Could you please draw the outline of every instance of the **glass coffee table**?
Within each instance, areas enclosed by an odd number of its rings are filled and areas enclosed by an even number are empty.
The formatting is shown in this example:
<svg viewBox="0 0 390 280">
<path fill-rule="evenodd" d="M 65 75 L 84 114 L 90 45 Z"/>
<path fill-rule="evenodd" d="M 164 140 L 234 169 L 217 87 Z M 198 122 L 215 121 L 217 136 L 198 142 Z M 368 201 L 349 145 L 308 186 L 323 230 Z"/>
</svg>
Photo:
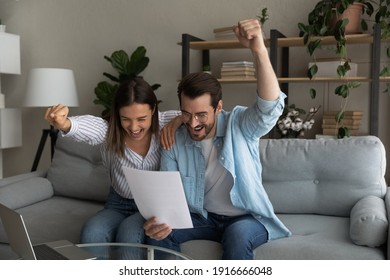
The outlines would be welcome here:
<svg viewBox="0 0 390 280">
<path fill-rule="evenodd" d="M 160 256 L 164 259 L 175 260 L 191 260 L 191 258 L 179 252 L 172 250 L 160 247 L 150 245 L 134 243 L 87 243 L 83 244 L 77 244 L 77 246 L 84 249 L 95 256 L 97 260 L 155 260 L 156 254 Z"/>
</svg>

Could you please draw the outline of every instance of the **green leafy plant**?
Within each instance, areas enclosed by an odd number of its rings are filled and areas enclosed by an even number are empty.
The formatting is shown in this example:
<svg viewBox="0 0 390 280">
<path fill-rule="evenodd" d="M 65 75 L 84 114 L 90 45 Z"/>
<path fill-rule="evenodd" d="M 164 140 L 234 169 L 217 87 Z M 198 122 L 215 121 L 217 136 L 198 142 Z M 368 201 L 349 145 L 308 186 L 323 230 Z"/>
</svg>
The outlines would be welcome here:
<svg viewBox="0 0 390 280">
<path fill-rule="evenodd" d="M 263 8 L 262 10 L 257 13 L 256 17 L 259 21 L 262 26 L 266 23 L 265 22 L 269 19 L 268 9 L 267 8 Z"/>
<path fill-rule="evenodd" d="M 381 25 L 381 38 L 385 39 L 390 37 L 390 9 L 388 8 L 390 0 L 322 0 L 317 3 L 313 9 L 308 15 L 308 24 L 298 23 L 298 28 L 306 46 L 307 51 L 314 63 L 307 71 L 307 76 L 312 80 L 318 71 L 318 67 L 316 63 L 315 50 L 322 48 L 322 40 L 324 36 L 333 36 L 336 42 L 335 53 L 340 58 L 340 64 L 335 71 L 340 78 L 345 78 L 347 74 L 351 69 L 347 55 L 346 35 L 345 29 L 349 21 L 346 17 L 343 19 L 339 17 L 350 5 L 358 3 L 363 5 L 362 13 L 375 18 L 375 23 Z M 340 112 L 336 116 L 337 123 L 340 123 L 344 116 L 348 101 L 350 90 L 354 89 L 360 86 L 359 82 L 345 80 L 342 84 L 335 89 L 335 94 L 342 97 Z M 347 127 L 338 127 L 338 139 L 350 135 Z M 361 17 L 361 27 L 363 31 L 368 31 L 368 26 L 367 21 Z M 384 67 L 380 74 L 382 76 L 388 76 L 390 73 L 389 67 Z M 312 87 L 309 92 L 311 98 L 316 98 L 316 90 Z M 387 47 L 387 56 L 390 57 L 390 49 Z M 389 84 L 386 91 L 390 93 L 390 88 Z"/>
<path fill-rule="evenodd" d="M 104 55 L 104 59 L 111 63 L 112 67 L 117 73 L 117 75 L 113 75 L 105 72 L 102 74 L 112 82 L 104 81 L 99 82 L 94 91 L 96 96 L 94 103 L 95 104 L 103 105 L 104 109 L 101 114 L 103 118 L 108 118 L 112 105 L 112 101 L 116 91 L 121 83 L 129 79 L 142 76 L 139 75 L 145 70 L 149 63 L 149 59 L 146 55 L 146 48 L 140 45 L 130 56 L 123 50 L 119 50 L 112 53 L 110 57 Z M 152 87 L 154 91 L 162 85 L 158 84 L 153 84 Z"/>
</svg>

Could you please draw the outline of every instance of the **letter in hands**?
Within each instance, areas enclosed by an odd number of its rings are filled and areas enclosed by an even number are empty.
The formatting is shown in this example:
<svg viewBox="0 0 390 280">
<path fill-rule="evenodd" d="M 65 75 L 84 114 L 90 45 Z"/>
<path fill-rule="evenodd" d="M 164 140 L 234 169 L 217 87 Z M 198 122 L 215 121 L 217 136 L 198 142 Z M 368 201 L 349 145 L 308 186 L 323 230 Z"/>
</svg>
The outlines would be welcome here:
<svg viewBox="0 0 390 280">
<path fill-rule="evenodd" d="M 172 228 L 166 224 L 165 223 L 161 224 L 157 224 L 157 219 L 156 217 L 152 217 L 145 222 L 144 225 L 145 234 L 151 238 L 157 240 L 162 240 L 168 236 L 172 231 Z"/>
<path fill-rule="evenodd" d="M 44 119 L 49 122 L 49 124 L 56 128 L 57 129 L 61 130 L 66 133 L 70 131 L 71 123 L 69 119 L 68 120 L 69 109 L 67 106 L 61 105 L 60 104 L 48 108 L 46 111 Z"/>
</svg>

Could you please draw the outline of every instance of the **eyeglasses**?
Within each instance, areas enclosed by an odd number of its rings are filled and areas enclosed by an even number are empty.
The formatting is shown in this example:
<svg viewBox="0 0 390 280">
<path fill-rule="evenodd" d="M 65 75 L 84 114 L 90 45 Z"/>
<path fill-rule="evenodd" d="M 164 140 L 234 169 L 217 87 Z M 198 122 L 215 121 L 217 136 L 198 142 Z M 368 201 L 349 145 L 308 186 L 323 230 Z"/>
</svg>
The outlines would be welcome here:
<svg viewBox="0 0 390 280">
<path fill-rule="evenodd" d="M 208 113 L 206 112 L 202 112 L 193 114 L 183 111 L 182 112 L 182 119 L 184 123 L 188 123 L 192 120 L 192 116 L 193 117 L 198 121 L 201 123 L 206 123 L 208 119 Z"/>
</svg>

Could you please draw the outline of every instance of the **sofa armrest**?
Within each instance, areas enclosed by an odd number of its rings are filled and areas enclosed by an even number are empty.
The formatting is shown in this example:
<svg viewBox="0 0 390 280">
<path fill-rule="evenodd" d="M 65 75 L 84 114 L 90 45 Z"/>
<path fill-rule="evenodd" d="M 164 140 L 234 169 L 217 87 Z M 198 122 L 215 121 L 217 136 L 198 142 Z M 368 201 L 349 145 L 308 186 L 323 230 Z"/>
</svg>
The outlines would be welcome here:
<svg viewBox="0 0 390 280">
<path fill-rule="evenodd" d="M 3 204 L 12 209 L 16 209 L 24 207 L 47 199 L 53 196 L 54 192 L 51 182 L 41 175 L 43 174 L 39 172 L 35 172 L 33 173 L 28 173 L 3 179 L 1 180 L 0 191 L 0 203 Z"/>
<path fill-rule="evenodd" d="M 385 197 L 385 204 L 387 211 L 387 217 L 389 221 L 390 219 L 390 187 L 387 187 L 387 191 Z M 387 259 L 390 260 L 390 222 L 389 224 L 388 232 L 387 245 Z"/>
<path fill-rule="evenodd" d="M 40 177 L 46 177 L 46 171 L 34 171 L 36 172 L 31 172 L 13 176 L 1 179 L 0 180 L 0 188 L 7 185 L 15 183 L 21 181 L 31 178 Z"/>
</svg>

